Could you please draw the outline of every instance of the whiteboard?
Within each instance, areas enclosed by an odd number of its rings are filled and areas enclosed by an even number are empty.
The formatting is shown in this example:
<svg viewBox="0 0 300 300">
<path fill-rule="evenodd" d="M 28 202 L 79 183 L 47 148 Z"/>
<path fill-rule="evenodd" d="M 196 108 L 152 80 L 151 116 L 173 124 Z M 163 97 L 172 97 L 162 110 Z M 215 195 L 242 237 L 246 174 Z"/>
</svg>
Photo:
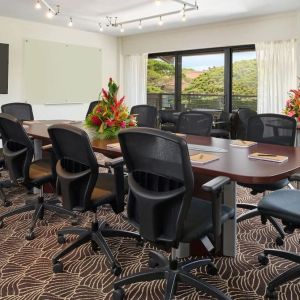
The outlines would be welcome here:
<svg viewBox="0 0 300 300">
<path fill-rule="evenodd" d="M 87 47 L 46 41 L 28 39 L 24 41 L 24 86 L 26 101 L 35 104 L 51 104 L 80 103 L 89 102 L 97 99 L 101 89 L 102 78 L 102 56 L 101 49 Z"/>
</svg>

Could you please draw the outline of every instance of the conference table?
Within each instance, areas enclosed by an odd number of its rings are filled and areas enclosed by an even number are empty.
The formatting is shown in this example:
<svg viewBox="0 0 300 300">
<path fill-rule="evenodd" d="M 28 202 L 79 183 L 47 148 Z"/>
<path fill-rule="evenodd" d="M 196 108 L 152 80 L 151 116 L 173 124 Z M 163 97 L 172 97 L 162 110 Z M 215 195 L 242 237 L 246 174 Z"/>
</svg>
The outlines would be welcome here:
<svg viewBox="0 0 300 300">
<path fill-rule="evenodd" d="M 232 147 L 231 140 L 218 138 L 187 135 L 185 138 L 188 144 L 197 145 L 201 148 L 200 152 L 206 151 L 211 152 L 219 158 L 217 160 L 204 164 L 192 163 L 192 168 L 194 173 L 195 189 L 195 195 L 201 194 L 201 184 L 208 180 L 217 176 L 226 176 L 231 179 L 230 183 L 224 186 L 224 203 L 231 207 L 236 208 L 236 186 L 237 182 L 247 184 L 265 184 L 274 182 L 287 177 L 295 172 L 300 170 L 300 148 L 266 144 L 257 144 L 248 148 Z M 49 143 L 50 139 L 47 130 L 50 125 L 57 123 L 68 123 L 74 126 L 85 129 L 82 122 L 59 120 L 52 120 L 50 121 L 36 121 L 26 122 L 25 128 L 28 134 L 34 138 L 35 150 L 35 155 L 36 159 L 40 158 L 42 154 L 40 150 L 42 143 Z M 223 255 L 228 256 L 236 256 L 236 218 L 225 223 L 223 231 Z M 102 140 L 93 138 L 91 134 L 91 144 L 94 151 L 99 152 L 111 158 L 120 157 L 122 154 L 119 148 L 115 148 L 109 147 L 110 144 L 117 143 L 118 139 Z M 252 159 L 247 156 L 255 152 L 266 153 L 276 155 L 283 155 L 288 157 L 287 161 L 281 163 Z M 187 252 L 186 247 L 182 247 L 182 253 L 177 254 L 184 257 Z M 198 151 L 192 150 L 196 153 Z"/>
</svg>

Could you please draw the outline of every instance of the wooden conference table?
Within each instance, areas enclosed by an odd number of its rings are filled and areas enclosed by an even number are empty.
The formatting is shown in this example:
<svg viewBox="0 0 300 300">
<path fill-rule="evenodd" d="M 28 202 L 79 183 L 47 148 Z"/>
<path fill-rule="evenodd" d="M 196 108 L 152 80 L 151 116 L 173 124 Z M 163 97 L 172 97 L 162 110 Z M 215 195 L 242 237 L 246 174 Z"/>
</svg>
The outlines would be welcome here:
<svg viewBox="0 0 300 300">
<path fill-rule="evenodd" d="M 224 203 L 231 207 L 236 207 L 236 182 L 252 184 L 262 184 L 271 183 L 287 177 L 296 171 L 300 170 L 300 148 L 265 144 L 258 144 L 248 148 L 239 148 L 230 146 L 230 140 L 217 138 L 196 136 L 187 136 L 186 139 L 189 144 L 204 145 L 221 149 L 221 152 L 213 152 L 220 157 L 218 160 L 204 164 L 192 164 L 195 180 L 195 193 L 198 194 L 202 183 L 210 178 L 218 176 L 228 176 L 231 180 L 230 184 L 226 185 L 224 191 Z M 82 122 L 62 121 L 40 121 L 26 122 L 25 130 L 34 138 L 36 158 L 40 158 L 41 154 L 40 149 L 42 142 L 50 142 L 47 128 L 51 125 L 57 123 L 69 123 L 77 127 L 82 127 Z M 223 243 L 223 255 L 228 256 L 235 256 L 236 252 L 236 219 L 228 221 L 224 226 Z M 117 142 L 117 140 L 106 140 L 92 139 L 91 143 L 94 151 L 102 153 L 107 156 L 113 158 L 121 156 L 120 150 L 116 148 L 110 148 L 106 145 Z M 288 161 L 280 163 L 249 159 L 248 155 L 254 152 L 270 153 L 272 154 L 288 156 Z"/>
</svg>

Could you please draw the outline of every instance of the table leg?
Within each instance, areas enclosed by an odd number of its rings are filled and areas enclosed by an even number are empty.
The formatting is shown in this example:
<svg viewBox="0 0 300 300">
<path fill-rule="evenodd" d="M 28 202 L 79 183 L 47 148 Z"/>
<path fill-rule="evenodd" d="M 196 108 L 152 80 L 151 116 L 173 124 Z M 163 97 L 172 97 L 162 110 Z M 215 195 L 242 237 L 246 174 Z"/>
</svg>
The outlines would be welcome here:
<svg viewBox="0 0 300 300">
<path fill-rule="evenodd" d="M 34 158 L 35 160 L 42 159 L 42 140 L 38 139 L 34 139 Z M 40 191 L 39 189 L 35 188 L 34 187 L 33 192 L 34 194 L 38 194 Z"/>
<path fill-rule="evenodd" d="M 233 220 L 229 220 L 224 224 L 223 229 L 223 255 L 228 256 L 232 256 L 233 258 L 236 254 L 236 213 Z M 229 184 L 225 185 L 224 190 L 224 204 L 235 209 L 236 212 L 236 182 L 232 181 Z"/>
</svg>

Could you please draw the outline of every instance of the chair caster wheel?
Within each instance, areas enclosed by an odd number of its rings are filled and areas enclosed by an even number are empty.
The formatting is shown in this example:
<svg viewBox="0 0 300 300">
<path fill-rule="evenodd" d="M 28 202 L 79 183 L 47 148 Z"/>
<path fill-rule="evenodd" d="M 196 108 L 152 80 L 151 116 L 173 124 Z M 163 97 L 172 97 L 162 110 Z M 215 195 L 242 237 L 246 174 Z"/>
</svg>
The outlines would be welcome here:
<svg viewBox="0 0 300 300">
<path fill-rule="evenodd" d="M 66 240 L 64 236 L 62 235 L 58 235 L 57 237 L 57 241 L 59 244 L 63 244 L 66 243 Z"/>
<path fill-rule="evenodd" d="M 59 261 L 58 261 L 54 264 L 53 265 L 53 272 L 56 273 L 62 273 L 63 271 L 63 263 Z"/>
<path fill-rule="evenodd" d="M 278 236 L 275 241 L 276 245 L 281 246 L 285 243 L 284 242 L 282 238 Z"/>
<path fill-rule="evenodd" d="M 28 231 L 25 236 L 25 239 L 29 241 L 29 240 L 33 240 L 35 237 L 34 232 L 32 231 Z"/>
<path fill-rule="evenodd" d="M 294 228 L 290 226 L 285 226 L 284 228 L 284 232 L 288 234 L 292 234 L 294 232 Z"/>
<path fill-rule="evenodd" d="M 12 202 L 8 201 L 4 201 L 3 205 L 4 207 L 8 207 L 12 205 Z"/>
<path fill-rule="evenodd" d="M 267 265 L 269 263 L 269 259 L 266 255 L 262 253 L 263 254 L 259 254 L 258 257 L 258 262 L 262 265 Z"/>
<path fill-rule="evenodd" d="M 80 223 L 79 222 L 78 218 L 72 218 L 71 220 L 71 224 L 72 226 L 76 226 Z"/>
<path fill-rule="evenodd" d="M 261 223 L 264 225 L 266 225 L 267 222 L 267 218 L 265 216 L 261 216 Z"/>
<path fill-rule="evenodd" d="M 117 288 L 119 289 L 115 289 L 113 292 L 113 300 L 123 300 L 125 296 L 125 293 L 123 289 L 121 288 Z"/>
<path fill-rule="evenodd" d="M 111 268 L 111 273 L 116 276 L 119 276 L 121 274 L 122 270 L 121 266 L 119 264 L 115 263 L 114 263 Z"/>
<path fill-rule="evenodd" d="M 3 228 L 4 227 L 4 223 L 2 219 L 0 222 L 0 228 Z"/>
<path fill-rule="evenodd" d="M 142 238 L 138 238 L 140 239 L 137 239 L 136 244 L 137 247 L 143 247 L 144 245 L 144 240 Z"/>
<path fill-rule="evenodd" d="M 276 300 L 278 298 L 278 294 L 277 291 L 269 289 L 268 287 L 266 290 L 266 297 L 269 299 Z"/>
<path fill-rule="evenodd" d="M 218 270 L 215 266 L 215 265 L 211 263 L 212 264 L 208 264 L 207 267 L 207 273 L 210 275 L 214 276 L 218 274 Z"/>
<path fill-rule="evenodd" d="M 155 268 L 159 266 L 159 264 L 154 260 L 156 259 L 150 258 L 149 258 L 148 262 L 148 266 L 151 268 Z"/>
<path fill-rule="evenodd" d="M 92 241 L 91 242 L 91 247 L 94 252 L 99 251 L 99 248 L 96 242 Z"/>
</svg>

